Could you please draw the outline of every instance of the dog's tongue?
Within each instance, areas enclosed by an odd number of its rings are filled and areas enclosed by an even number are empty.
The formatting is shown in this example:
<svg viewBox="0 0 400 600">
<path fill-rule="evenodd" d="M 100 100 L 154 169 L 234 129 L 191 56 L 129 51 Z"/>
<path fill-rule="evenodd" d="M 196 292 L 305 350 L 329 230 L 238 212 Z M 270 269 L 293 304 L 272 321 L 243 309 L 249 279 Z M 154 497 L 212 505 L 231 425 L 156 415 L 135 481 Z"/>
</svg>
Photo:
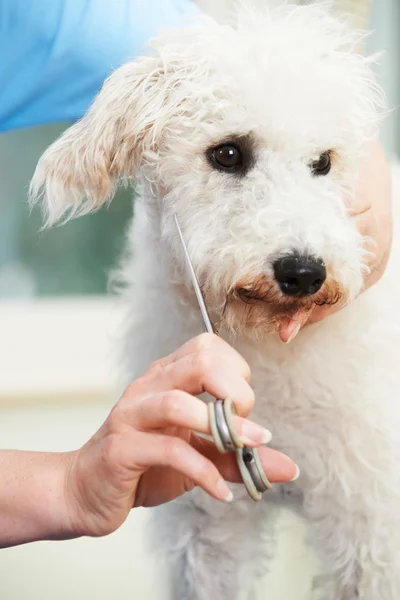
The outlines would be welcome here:
<svg viewBox="0 0 400 600">
<path fill-rule="evenodd" d="M 279 328 L 279 332 L 280 338 L 283 342 L 288 343 L 292 341 L 296 336 L 300 330 L 306 323 L 312 311 L 313 307 L 311 308 L 303 309 L 299 309 L 290 319 L 282 322 Z"/>
</svg>

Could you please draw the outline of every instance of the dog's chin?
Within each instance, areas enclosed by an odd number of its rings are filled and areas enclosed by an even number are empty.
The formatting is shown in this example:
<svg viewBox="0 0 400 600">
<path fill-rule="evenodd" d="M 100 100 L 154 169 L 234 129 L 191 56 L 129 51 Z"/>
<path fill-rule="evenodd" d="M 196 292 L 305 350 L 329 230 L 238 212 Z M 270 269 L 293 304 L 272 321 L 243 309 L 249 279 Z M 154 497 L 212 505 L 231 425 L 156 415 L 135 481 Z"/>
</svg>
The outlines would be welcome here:
<svg viewBox="0 0 400 600">
<path fill-rule="evenodd" d="M 298 323 L 302 328 L 306 323 L 311 313 L 316 306 L 343 306 L 349 301 L 349 296 L 336 280 L 328 279 L 319 292 L 313 295 L 304 297 L 294 297 L 284 296 L 274 283 L 263 283 L 263 285 L 237 286 L 227 294 L 221 320 L 218 327 L 235 335 L 250 335 L 260 338 L 282 331 L 287 328 L 293 331 Z"/>
</svg>

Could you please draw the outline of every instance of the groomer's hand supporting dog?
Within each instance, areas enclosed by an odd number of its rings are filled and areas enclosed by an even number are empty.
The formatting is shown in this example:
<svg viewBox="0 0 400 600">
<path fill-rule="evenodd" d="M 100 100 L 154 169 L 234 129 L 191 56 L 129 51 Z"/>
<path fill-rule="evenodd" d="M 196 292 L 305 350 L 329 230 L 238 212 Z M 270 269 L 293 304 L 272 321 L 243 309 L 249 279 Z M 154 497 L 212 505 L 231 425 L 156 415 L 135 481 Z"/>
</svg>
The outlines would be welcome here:
<svg viewBox="0 0 400 600">
<path fill-rule="evenodd" d="M 229 501 L 232 497 L 224 478 L 232 482 L 241 482 L 234 454 L 219 454 L 212 442 L 198 436 L 194 431 L 210 434 L 206 404 L 194 396 L 205 391 L 216 397 L 233 399 L 240 416 L 234 417 L 236 429 L 245 444 L 256 447 L 269 441 L 271 434 L 260 426 L 244 418 L 250 411 L 254 402 L 254 395 L 249 383 L 250 373 L 247 363 L 233 348 L 216 336 L 204 334 L 189 342 L 174 353 L 152 365 L 145 374 L 130 385 L 96 434 L 78 451 L 67 453 L 43 453 L 8 451 L 0 451 L 0 548 L 41 539 L 65 539 L 83 536 L 99 536 L 109 534 L 123 524 L 132 507 L 157 505 L 170 501 L 198 485 L 216 499 Z M 268 477 L 273 482 L 292 481 L 298 472 L 295 464 L 286 456 L 271 449 L 260 448 L 260 457 Z"/>
<path fill-rule="evenodd" d="M 370 142 L 368 151 L 360 169 L 359 183 L 354 198 L 347 199 L 349 212 L 355 220 L 359 232 L 370 241 L 368 248 L 371 254 L 365 278 L 363 291 L 373 286 L 383 275 L 389 260 L 392 243 L 393 224 L 392 215 L 392 198 L 391 181 L 389 165 L 382 146 L 378 141 Z M 338 310 L 337 305 L 330 306 L 316 307 L 311 314 L 308 323 L 320 321 Z"/>
</svg>

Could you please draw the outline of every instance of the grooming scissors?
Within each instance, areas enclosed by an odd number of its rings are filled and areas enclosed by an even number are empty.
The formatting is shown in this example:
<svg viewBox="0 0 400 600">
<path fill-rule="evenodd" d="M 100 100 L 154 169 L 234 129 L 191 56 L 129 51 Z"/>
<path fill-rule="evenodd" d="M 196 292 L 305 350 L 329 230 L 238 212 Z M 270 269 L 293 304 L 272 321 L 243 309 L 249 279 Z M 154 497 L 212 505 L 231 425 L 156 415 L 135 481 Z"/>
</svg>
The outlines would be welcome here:
<svg viewBox="0 0 400 600">
<path fill-rule="evenodd" d="M 227 451 L 235 452 L 237 462 L 243 482 L 250 497 L 255 501 L 261 500 L 263 492 L 272 487 L 265 474 L 257 450 L 243 445 L 235 431 L 232 417 L 237 413 L 231 398 L 225 400 L 217 399 L 213 402 L 209 402 L 208 407 L 211 433 L 218 450 L 223 453 Z M 210 333 L 219 334 L 210 318 L 201 288 L 195 273 L 179 223 L 175 214 L 174 219 L 184 253 L 188 269 L 202 317 L 205 330 Z"/>
</svg>

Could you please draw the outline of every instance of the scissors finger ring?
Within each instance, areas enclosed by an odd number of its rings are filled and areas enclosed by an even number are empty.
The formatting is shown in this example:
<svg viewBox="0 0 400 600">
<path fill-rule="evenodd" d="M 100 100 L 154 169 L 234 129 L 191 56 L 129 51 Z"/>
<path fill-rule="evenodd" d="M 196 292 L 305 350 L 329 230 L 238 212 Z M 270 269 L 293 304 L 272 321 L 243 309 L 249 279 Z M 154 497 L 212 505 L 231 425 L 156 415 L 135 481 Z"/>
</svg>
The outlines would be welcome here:
<svg viewBox="0 0 400 600">
<path fill-rule="evenodd" d="M 272 487 L 263 469 L 257 450 L 244 446 L 234 429 L 232 417 L 236 412 L 232 399 L 228 398 L 225 401 L 217 400 L 208 404 L 210 427 L 215 444 L 220 452 L 235 451 L 236 455 L 236 459 L 243 482 L 250 497 L 255 501 L 261 500 L 263 493 Z"/>
<path fill-rule="evenodd" d="M 219 452 L 232 451 L 243 447 L 243 444 L 234 429 L 232 417 L 236 412 L 232 399 L 228 398 L 224 401 L 218 400 L 208 403 L 208 407 L 211 432 Z"/>
</svg>

